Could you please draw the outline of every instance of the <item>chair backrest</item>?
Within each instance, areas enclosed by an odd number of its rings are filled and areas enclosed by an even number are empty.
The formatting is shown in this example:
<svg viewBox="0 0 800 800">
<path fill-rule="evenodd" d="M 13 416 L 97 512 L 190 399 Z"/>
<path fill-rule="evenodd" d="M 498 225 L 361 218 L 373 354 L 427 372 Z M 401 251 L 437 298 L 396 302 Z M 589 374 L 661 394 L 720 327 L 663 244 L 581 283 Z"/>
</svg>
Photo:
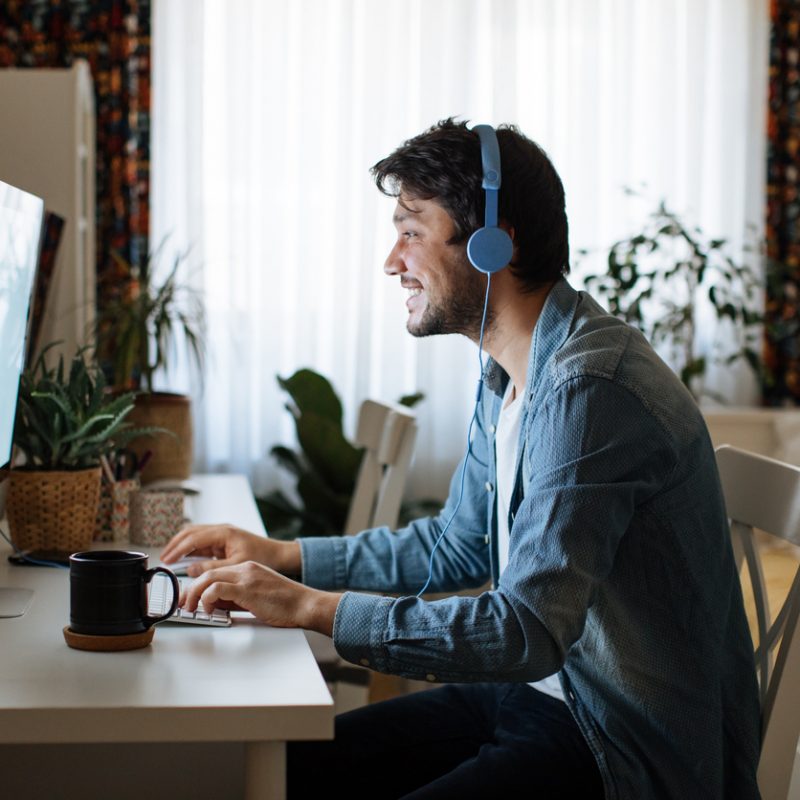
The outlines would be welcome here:
<svg viewBox="0 0 800 800">
<path fill-rule="evenodd" d="M 350 506 L 344 534 L 351 535 L 371 527 L 386 525 L 390 527 L 396 526 L 407 475 L 413 452 L 417 429 L 415 416 L 409 408 L 399 405 L 386 404 L 367 399 L 361 404 L 355 439 L 356 443 L 365 449 Z"/>
<path fill-rule="evenodd" d="M 726 504 L 737 568 L 746 560 L 755 604 L 758 639 L 755 656 L 761 703 L 761 753 L 758 771 L 758 781 L 763 800 L 787 800 L 800 730 L 800 636 L 797 631 L 800 608 L 800 568 L 796 571 L 790 590 L 781 608 L 771 616 L 755 530 L 759 530 L 800 546 L 800 468 L 723 444 L 716 453 Z"/>
</svg>

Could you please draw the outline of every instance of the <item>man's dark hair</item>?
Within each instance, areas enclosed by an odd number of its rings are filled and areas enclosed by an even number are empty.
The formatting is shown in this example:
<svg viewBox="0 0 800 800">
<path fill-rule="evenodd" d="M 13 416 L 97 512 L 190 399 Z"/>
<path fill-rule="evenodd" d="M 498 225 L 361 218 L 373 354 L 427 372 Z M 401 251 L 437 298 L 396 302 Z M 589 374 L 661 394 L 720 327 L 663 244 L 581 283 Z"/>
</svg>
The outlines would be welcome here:
<svg viewBox="0 0 800 800">
<path fill-rule="evenodd" d="M 501 157 L 502 182 L 499 194 L 499 219 L 514 227 L 516 256 L 511 268 L 526 290 L 533 291 L 569 273 L 568 226 L 563 185 L 549 158 L 537 144 L 523 135 L 515 126 L 503 125 L 496 130 Z M 454 222 L 456 232 L 450 243 L 465 243 L 471 234 L 484 224 L 485 195 L 482 187 L 482 169 L 479 137 L 466 124 L 448 118 L 409 140 L 370 169 L 379 191 L 395 198 L 404 193 L 419 199 L 434 199 L 448 212 Z"/>
</svg>

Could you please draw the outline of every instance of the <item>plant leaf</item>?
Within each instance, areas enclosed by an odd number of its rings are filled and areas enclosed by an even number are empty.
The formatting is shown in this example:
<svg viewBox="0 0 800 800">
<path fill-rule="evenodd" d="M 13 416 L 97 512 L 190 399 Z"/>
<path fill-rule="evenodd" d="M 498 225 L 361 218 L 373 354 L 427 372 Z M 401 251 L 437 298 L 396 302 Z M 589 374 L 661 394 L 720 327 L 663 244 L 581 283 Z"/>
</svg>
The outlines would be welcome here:
<svg viewBox="0 0 800 800">
<path fill-rule="evenodd" d="M 308 460 L 313 467 L 337 493 L 352 493 L 355 484 L 355 480 L 362 456 L 362 451 L 351 444 L 343 435 L 340 427 L 328 418 L 307 411 L 295 420 L 298 439 Z"/>
<path fill-rule="evenodd" d="M 278 383 L 291 397 L 300 414 L 313 413 L 334 423 L 341 431 L 342 423 L 342 405 L 331 384 L 326 378 L 310 369 L 300 369 L 287 379 L 277 377 Z"/>
</svg>

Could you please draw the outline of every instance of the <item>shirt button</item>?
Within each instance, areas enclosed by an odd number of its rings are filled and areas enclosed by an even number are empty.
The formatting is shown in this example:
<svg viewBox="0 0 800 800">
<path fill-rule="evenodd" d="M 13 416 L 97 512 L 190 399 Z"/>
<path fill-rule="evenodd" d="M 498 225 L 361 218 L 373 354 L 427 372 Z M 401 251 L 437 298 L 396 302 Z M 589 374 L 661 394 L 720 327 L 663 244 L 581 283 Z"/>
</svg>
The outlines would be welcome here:
<svg viewBox="0 0 800 800">
<path fill-rule="evenodd" d="M 368 659 L 366 658 L 361 658 L 359 662 L 362 666 L 367 667 L 369 667 L 370 663 Z"/>
<path fill-rule="evenodd" d="M 487 481 L 485 484 L 485 488 L 487 492 L 492 492 L 494 488 L 492 483 Z"/>
<path fill-rule="evenodd" d="M 487 533 L 484 538 L 484 543 L 488 545 L 489 543 L 489 536 Z"/>
<path fill-rule="evenodd" d="M 426 676 L 426 680 L 430 682 L 434 682 L 436 681 L 436 677 L 433 673 L 428 673 Z"/>
<path fill-rule="evenodd" d="M 496 432 L 496 426 L 493 424 L 492 423 L 489 427 L 489 432 L 493 434 Z"/>
</svg>

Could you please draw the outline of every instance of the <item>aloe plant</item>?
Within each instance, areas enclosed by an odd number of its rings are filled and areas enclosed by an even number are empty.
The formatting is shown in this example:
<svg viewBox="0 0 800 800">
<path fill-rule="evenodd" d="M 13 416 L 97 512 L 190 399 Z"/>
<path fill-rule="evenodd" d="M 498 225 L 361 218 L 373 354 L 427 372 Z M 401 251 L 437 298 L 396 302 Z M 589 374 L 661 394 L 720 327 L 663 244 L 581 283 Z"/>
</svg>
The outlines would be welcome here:
<svg viewBox="0 0 800 800">
<path fill-rule="evenodd" d="M 135 437 L 159 431 L 149 428 L 133 428 L 124 420 L 134 407 L 134 393 L 113 396 L 108 393 L 105 377 L 98 365 L 86 359 L 86 350 L 81 348 L 72 360 L 69 370 L 65 369 L 64 358 L 60 357 L 57 366 L 49 367 L 45 360 L 49 348 L 45 348 L 32 367 L 24 372 L 21 378 L 13 443 L 26 455 L 25 468 L 47 470 L 78 470 L 97 466 L 102 455 L 125 445 Z"/>
<path fill-rule="evenodd" d="M 270 535 L 277 538 L 292 538 L 296 536 L 337 535 L 343 532 L 363 452 L 345 437 L 342 424 L 343 410 L 341 402 L 329 381 L 323 376 L 309 369 L 300 369 L 287 379 L 277 377 L 278 384 L 292 398 L 286 407 L 293 417 L 301 453 L 277 444 L 270 451 L 280 466 L 296 477 L 296 490 L 301 503 L 295 503 L 279 489 L 256 500 Z M 423 395 L 415 394 L 399 398 L 401 404 L 411 407 L 421 400 Z"/>
</svg>

